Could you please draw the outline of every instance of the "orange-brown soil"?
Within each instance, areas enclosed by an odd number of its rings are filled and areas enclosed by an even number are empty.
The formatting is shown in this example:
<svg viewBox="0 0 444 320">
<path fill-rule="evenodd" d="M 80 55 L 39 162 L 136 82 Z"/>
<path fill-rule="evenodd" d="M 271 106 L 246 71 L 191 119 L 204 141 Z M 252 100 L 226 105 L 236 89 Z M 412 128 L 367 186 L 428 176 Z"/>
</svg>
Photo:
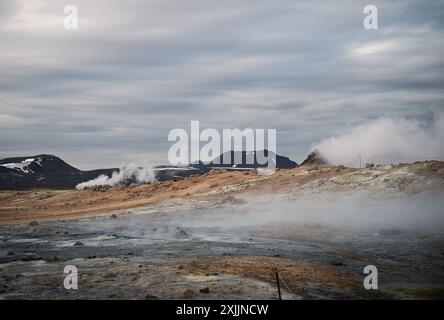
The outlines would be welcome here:
<svg viewBox="0 0 444 320">
<path fill-rule="evenodd" d="M 304 185 L 317 180 L 316 186 L 310 186 L 312 192 L 325 191 L 335 191 L 339 188 L 348 189 L 359 187 L 385 188 L 387 186 L 397 191 L 406 189 L 419 184 L 418 191 L 424 184 L 439 190 L 444 184 L 444 162 L 430 161 L 411 164 L 402 164 L 385 168 L 356 169 L 317 165 L 300 167 L 293 169 L 279 169 L 272 175 L 261 175 L 253 171 L 233 171 L 215 170 L 203 175 L 190 177 L 175 181 L 164 181 L 147 184 L 80 190 L 45 190 L 41 189 L 33 190 L 16 191 L 8 190 L 0 191 L 0 224 L 21 223 L 37 220 L 67 219 L 89 217 L 101 214 L 109 214 L 127 209 L 154 205 L 167 201 L 185 199 L 192 200 L 207 200 L 216 202 L 228 197 L 232 193 L 271 193 L 276 191 L 295 190 Z"/>
</svg>

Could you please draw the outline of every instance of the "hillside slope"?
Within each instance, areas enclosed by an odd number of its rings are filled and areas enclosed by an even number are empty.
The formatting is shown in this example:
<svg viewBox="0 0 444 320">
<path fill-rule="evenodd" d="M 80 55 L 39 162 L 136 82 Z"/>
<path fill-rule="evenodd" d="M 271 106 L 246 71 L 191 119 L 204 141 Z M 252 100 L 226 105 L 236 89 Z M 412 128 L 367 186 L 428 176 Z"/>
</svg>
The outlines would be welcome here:
<svg viewBox="0 0 444 320">
<path fill-rule="evenodd" d="M 131 208 L 186 201 L 203 201 L 216 204 L 227 201 L 238 201 L 238 197 L 245 195 L 258 196 L 256 201 L 268 201 L 266 195 L 292 197 L 305 194 L 315 194 L 323 192 L 336 192 L 363 191 L 387 197 L 403 194 L 407 196 L 423 192 L 444 193 L 444 162 L 429 161 L 391 166 L 379 166 L 365 169 L 343 168 L 328 166 L 305 166 L 292 169 L 281 169 L 269 176 L 258 175 L 255 171 L 234 171 L 214 170 L 198 176 L 193 176 L 177 181 L 170 180 L 147 184 L 113 187 L 99 187 L 83 190 L 45 190 L 23 191 L 0 191 L 0 223 L 13 223 L 44 219 L 74 218 L 119 212 Z"/>
</svg>

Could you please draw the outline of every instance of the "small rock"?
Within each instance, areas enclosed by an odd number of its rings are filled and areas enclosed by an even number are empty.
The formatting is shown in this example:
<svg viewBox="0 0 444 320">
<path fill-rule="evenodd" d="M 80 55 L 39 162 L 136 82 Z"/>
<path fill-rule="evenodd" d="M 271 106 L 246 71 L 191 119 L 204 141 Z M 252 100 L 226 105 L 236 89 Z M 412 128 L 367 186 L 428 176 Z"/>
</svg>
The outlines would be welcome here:
<svg viewBox="0 0 444 320">
<path fill-rule="evenodd" d="M 106 274 L 105 273 L 104 278 L 108 279 L 112 278 L 116 278 L 116 274 L 111 272 L 110 272 Z"/>
<path fill-rule="evenodd" d="M 178 231 L 176 233 L 176 237 L 181 238 L 187 238 L 189 235 L 185 230 L 178 228 Z"/>
<path fill-rule="evenodd" d="M 200 289 L 201 294 L 202 293 L 209 294 L 210 292 L 210 290 L 207 286 L 206 288 Z"/>
<path fill-rule="evenodd" d="M 156 296 L 148 294 L 146 294 L 145 297 L 146 300 L 157 300 L 160 299 Z"/>
<path fill-rule="evenodd" d="M 117 217 L 117 215 L 116 214 L 112 214 L 110 218 L 112 219 L 116 219 Z"/>
<path fill-rule="evenodd" d="M 36 226 L 40 224 L 36 221 L 32 221 L 28 223 L 28 226 Z"/>
<path fill-rule="evenodd" d="M 62 259 L 58 256 L 54 256 L 51 258 L 51 262 L 57 262 L 61 260 Z"/>
<path fill-rule="evenodd" d="M 183 297 L 187 299 L 188 299 L 192 298 L 195 294 L 193 290 L 189 289 L 186 289 L 183 293 Z"/>
<path fill-rule="evenodd" d="M 85 244 L 79 241 L 76 241 L 74 245 L 75 246 L 82 246 Z"/>
<path fill-rule="evenodd" d="M 344 266 L 344 263 L 340 261 L 336 260 L 334 260 L 333 262 L 332 260 L 332 265 L 339 266 Z"/>
<path fill-rule="evenodd" d="M 29 255 L 26 256 L 21 258 L 21 259 L 19 260 L 24 261 L 26 262 L 31 261 L 36 259 L 33 259 L 33 257 Z"/>
</svg>

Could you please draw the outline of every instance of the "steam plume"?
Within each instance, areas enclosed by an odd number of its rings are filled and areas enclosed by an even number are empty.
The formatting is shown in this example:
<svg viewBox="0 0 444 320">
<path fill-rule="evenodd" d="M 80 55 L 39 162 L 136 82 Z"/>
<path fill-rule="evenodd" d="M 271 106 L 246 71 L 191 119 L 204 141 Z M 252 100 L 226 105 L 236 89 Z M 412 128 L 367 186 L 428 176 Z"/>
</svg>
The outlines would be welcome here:
<svg viewBox="0 0 444 320">
<path fill-rule="evenodd" d="M 95 186 L 113 186 L 125 184 L 129 182 L 141 183 L 145 183 L 154 181 L 155 177 L 152 168 L 145 161 L 141 163 L 132 163 L 125 165 L 121 166 L 118 171 L 113 172 L 111 178 L 106 175 L 101 175 L 98 177 L 89 181 L 80 183 L 75 187 L 79 190 Z"/>
<path fill-rule="evenodd" d="M 378 163 L 386 163 L 413 162 L 417 160 L 444 160 L 444 119 L 441 114 L 436 114 L 434 120 L 426 126 L 418 120 L 385 118 L 379 118 L 371 122 L 359 125 L 348 131 L 322 141 L 313 148 L 318 150 L 331 164 L 341 164 L 351 166 L 359 166 L 360 158 L 363 165 L 367 162 Z"/>
</svg>

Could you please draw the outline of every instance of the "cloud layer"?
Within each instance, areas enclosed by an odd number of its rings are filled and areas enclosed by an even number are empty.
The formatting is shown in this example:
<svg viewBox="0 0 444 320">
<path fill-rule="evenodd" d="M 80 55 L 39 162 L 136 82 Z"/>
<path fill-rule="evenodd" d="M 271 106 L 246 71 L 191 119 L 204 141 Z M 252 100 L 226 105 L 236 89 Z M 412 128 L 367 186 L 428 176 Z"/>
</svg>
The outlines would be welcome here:
<svg viewBox="0 0 444 320">
<path fill-rule="evenodd" d="M 52 153 L 83 169 L 111 166 L 147 157 L 154 164 L 165 161 L 170 144 L 167 140 L 169 129 L 188 128 L 191 120 L 200 120 L 203 126 L 215 128 L 276 128 L 278 132 L 278 152 L 301 161 L 312 145 L 344 127 L 350 127 L 382 117 L 419 119 L 426 123 L 432 121 L 434 113 L 444 109 L 444 37 L 443 26 L 444 8 L 440 1 L 383 1 L 376 4 L 379 10 L 379 30 L 364 31 L 362 9 L 368 2 L 346 0 L 338 4 L 322 1 L 301 1 L 231 0 L 227 1 L 181 0 L 75 1 L 80 16 L 79 31 L 70 31 L 63 29 L 63 2 L 56 0 L 36 1 L 2 0 L 0 9 L 0 156 Z"/>
</svg>

